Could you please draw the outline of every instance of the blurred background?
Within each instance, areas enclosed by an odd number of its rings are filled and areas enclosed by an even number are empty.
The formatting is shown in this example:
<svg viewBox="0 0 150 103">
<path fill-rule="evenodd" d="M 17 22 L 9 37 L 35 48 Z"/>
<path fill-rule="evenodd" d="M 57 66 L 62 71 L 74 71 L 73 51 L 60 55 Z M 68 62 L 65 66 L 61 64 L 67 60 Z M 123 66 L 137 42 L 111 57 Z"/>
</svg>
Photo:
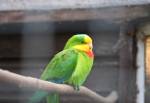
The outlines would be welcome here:
<svg viewBox="0 0 150 103">
<path fill-rule="evenodd" d="M 119 96 L 117 103 L 144 103 L 144 102 L 137 102 L 137 95 L 139 92 L 138 84 L 136 84 L 137 78 L 136 80 L 137 66 L 136 60 L 137 52 L 137 43 L 138 39 L 136 38 L 137 28 L 140 23 L 144 23 L 149 21 L 149 13 L 150 7 L 145 0 L 142 1 L 132 2 L 136 0 L 131 0 L 131 2 L 113 2 L 104 2 L 95 0 L 94 2 L 83 2 L 83 4 L 80 2 L 78 6 L 76 2 L 72 2 L 73 4 L 66 6 L 63 0 L 57 4 L 58 1 L 50 1 L 46 3 L 42 0 L 38 0 L 36 4 L 34 0 L 30 3 L 27 1 L 19 2 L 18 0 L 15 5 L 12 1 L 8 3 L 7 1 L 0 1 L 0 68 L 2 68 L 22 75 L 29 76 L 39 78 L 42 72 L 53 56 L 55 54 L 62 50 L 66 42 L 72 35 L 77 34 L 88 34 L 93 38 L 94 46 L 95 59 L 93 69 L 85 84 L 89 88 L 93 90 L 103 96 L 107 96 L 111 91 L 116 90 Z M 34 91 L 29 89 L 22 89 L 11 84 L 0 82 L 0 103 L 26 103 L 27 99 L 31 96 Z M 89 99 L 84 96 L 72 95 L 61 95 L 61 103 L 92 103 L 93 101 Z M 149 91 L 145 91 L 147 92 L 145 96 L 145 103 L 149 102 Z M 145 81 L 141 82 L 145 84 Z M 20 5 L 24 5 L 23 7 Z M 148 86 L 150 85 L 146 84 Z"/>
</svg>

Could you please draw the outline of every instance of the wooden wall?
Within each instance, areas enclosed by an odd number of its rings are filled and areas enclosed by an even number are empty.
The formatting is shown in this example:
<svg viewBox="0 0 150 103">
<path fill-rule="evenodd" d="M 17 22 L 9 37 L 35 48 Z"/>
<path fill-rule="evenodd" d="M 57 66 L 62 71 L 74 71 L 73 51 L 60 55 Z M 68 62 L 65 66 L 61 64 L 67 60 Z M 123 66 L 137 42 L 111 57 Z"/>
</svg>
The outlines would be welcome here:
<svg viewBox="0 0 150 103">
<path fill-rule="evenodd" d="M 118 42 L 121 37 L 120 34 L 120 25 L 115 24 L 108 22 L 100 20 L 94 20 L 92 21 L 79 21 L 73 22 L 69 21 L 63 22 L 51 22 L 23 23 L 25 24 L 19 23 L 9 24 L 5 25 L 1 24 L 0 27 L 0 67 L 20 74 L 30 76 L 39 77 L 42 71 L 46 65 L 55 53 L 59 52 L 63 47 L 67 39 L 72 35 L 78 33 L 87 33 L 93 38 L 94 42 L 94 47 L 95 59 L 93 69 L 85 84 L 88 87 L 104 96 L 108 95 L 112 90 L 116 90 L 119 94 L 119 98 L 118 103 L 135 103 L 135 92 L 136 88 L 134 88 L 135 84 L 135 71 L 136 71 L 133 67 L 132 53 L 132 49 L 133 41 L 131 37 L 125 36 L 125 45 L 124 45 L 116 51 L 114 53 L 114 48 Z M 22 90 L 10 84 L 0 83 L 0 102 L 7 103 L 11 102 L 16 103 L 24 103 L 27 99 L 31 93 L 31 90 Z M 62 103 L 92 103 L 92 100 L 89 100 L 85 97 L 81 96 L 67 95 L 63 95 L 61 99 Z"/>
</svg>

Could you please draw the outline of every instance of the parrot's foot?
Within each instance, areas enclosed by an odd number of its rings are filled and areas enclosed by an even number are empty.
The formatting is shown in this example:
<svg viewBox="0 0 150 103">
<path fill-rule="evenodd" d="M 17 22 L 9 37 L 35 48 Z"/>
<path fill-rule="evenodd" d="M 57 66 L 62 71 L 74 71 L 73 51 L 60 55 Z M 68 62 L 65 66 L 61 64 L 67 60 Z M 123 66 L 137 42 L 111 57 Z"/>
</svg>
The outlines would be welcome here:
<svg viewBox="0 0 150 103">
<path fill-rule="evenodd" d="M 79 86 L 74 86 L 74 90 L 79 91 L 80 90 Z"/>
</svg>

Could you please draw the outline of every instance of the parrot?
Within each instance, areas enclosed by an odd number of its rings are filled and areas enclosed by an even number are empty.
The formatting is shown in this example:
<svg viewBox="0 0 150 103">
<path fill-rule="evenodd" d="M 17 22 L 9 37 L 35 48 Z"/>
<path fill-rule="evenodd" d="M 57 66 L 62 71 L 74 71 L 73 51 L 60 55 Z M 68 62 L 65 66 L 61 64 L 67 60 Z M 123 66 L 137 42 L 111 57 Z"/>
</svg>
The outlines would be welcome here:
<svg viewBox="0 0 150 103">
<path fill-rule="evenodd" d="M 83 85 L 83 84 L 88 76 L 92 68 L 94 59 L 94 54 L 92 49 L 93 49 L 92 39 L 89 35 L 85 34 L 76 34 L 69 38 L 69 39 L 65 45 L 62 51 L 61 51 L 55 55 L 54 56 L 48 64 L 45 69 L 41 75 L 40 79 L 60 84 L 66 84 L 71 85 L 74 89 L 74 90 L 78 91 L 80 90 L 80 86 Z M 28 103 L 37 103 L 41 102 L 44 99 L 44 97 L 47 102 L 48 103 L 60 103 L 60 98 L 58 93 L 49 93 L 45 91 L 39 90 L 37 91 L 36 91 L 30 99 Z"/>
</svg>

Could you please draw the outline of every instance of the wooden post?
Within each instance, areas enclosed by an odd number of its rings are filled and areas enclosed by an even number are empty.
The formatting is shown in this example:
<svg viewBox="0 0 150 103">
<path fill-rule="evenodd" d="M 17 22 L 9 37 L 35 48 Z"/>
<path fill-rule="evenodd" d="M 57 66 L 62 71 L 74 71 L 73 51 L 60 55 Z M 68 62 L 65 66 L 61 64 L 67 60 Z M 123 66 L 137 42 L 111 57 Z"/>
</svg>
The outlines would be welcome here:
<svg viewBox="0 0 150 103">
<path fill-rule="evenodd" d="M 136 62 L 138 66 L 137 67 L 137 71 L 136 82 L 138 91 L 137 96 L 136 103 L 144 103 L 144 99 L 145 95 L 144 93 L 145 85 L 145 77 L 144 68 L 145 70 L 144 65 L 144 42 L 139 39 L 137 41 L 137 47 L 138 49 Z"/>
<path fill-rule="evenodd" d="M 148 36 L 147 38 L 146 36 L 144 43 L 145 41 L 145 103 L 148 103 L 150 99 L 149 100 L 150 93 L 150 89 L 149 91 L 150 86 L 149 88 L 150 84 L 150 36 Z"/>
<path fill-rule="evenodd" d="M 149 67 L 150 60 L 149 62 L 150 58 L 150 50 L 149 52 L 150 48 L 150 23 L 146 22 L 148 23 L 144 23 L 140 24 L 139 29 L 138 27 L 137 38 L 138 47 L 137 60 L 137 68 L 138 66 L 137 75 L 137 86 L 138 90 L 137 99 L 137 103 L 148 103 L 149 101 L 149 91 L 144 89 L 148 89 L 146 88 L 149 87 L 150 71 L 150 65 Z"/>
<path fill-rule="evenodd" d="M 135 103 L 135 99 L 134 96 L 135 98 L 134 91 L 136 90 L 135 83 L 135 74 L 136 76 L 135 71 L 136 71 L 133 67 L 133 54 L 132 56 L 133 50 L 132 51 L 133 47 L 133 41 L 131 37 L 127 36 L 127 29 L 128 25 L 125 21 L 120 27 L 120 39 L 123 39 L 124 43 L 123 47 L 120 50 L 120 55 L 119 53 L 120 58 L 120 62 L 119 79 L 119 103 Z"/>
<path fill-rule="evenodd" d="M 145 41 L 145 61 L 146 71 L 145 69 L 146 73 L 146 83 L 150 84 L 150 36 L 146 38 Z"/>
</svg>

